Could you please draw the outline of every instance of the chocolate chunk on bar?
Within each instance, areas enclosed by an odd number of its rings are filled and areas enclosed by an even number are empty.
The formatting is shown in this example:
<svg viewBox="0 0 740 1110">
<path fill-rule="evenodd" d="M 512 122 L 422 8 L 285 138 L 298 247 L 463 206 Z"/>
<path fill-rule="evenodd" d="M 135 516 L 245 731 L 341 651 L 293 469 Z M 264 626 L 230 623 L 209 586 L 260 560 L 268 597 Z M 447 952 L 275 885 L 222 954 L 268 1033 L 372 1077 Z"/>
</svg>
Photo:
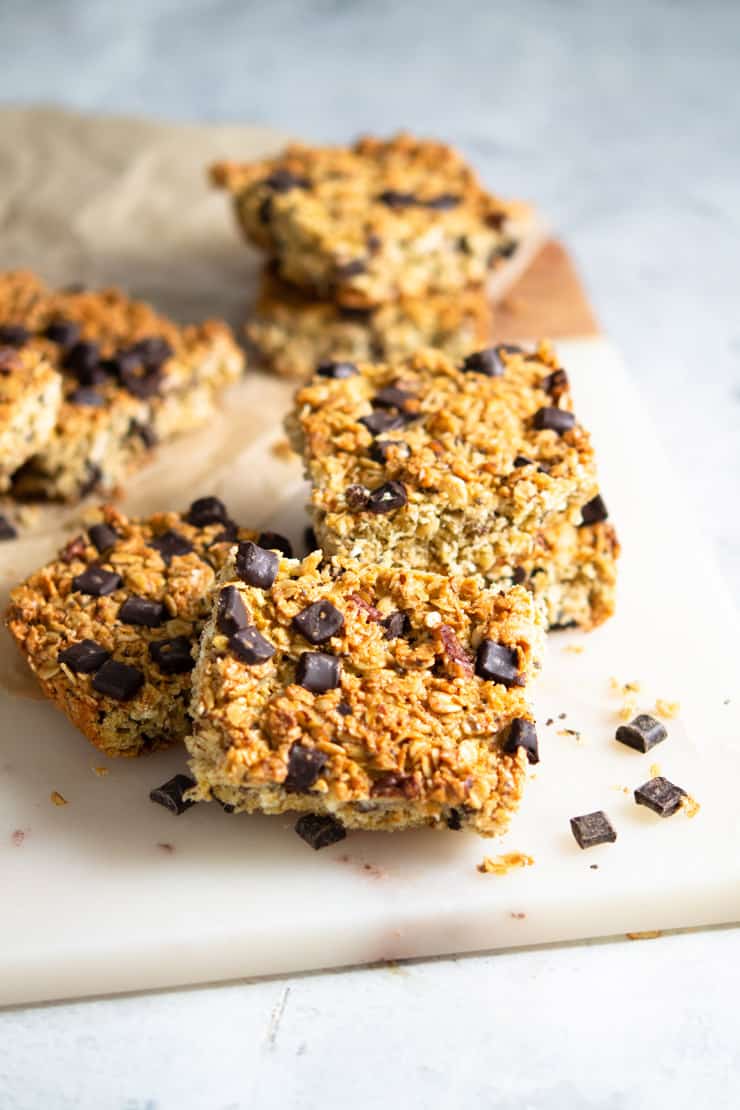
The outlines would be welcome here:
<svg viewBox="0 0 740 1110">
<path fill-rule="evenodd" d="M 483 640 L 479 645 L 476 656 L 476 672 L 480 677 L 490 681 L 498 682 L 508 686 L 521 684 L 521 678 L 518 667 L 518 655 L 516 649 L 490 640 Z"/>
<path fill-rule="evenodd" d="M 274 552 L 251 542 L 247 542 L 239 545 L 236 562 L 237 572 L 242 580 L 250 585 L 268 589 L 274 582 L 279 566 L 279 558 Z"/>
<path fill-rule="evenodd" d="M 374 514 L 387 514 L 405 506 L 408 501 L 408 497 L 404 485 L 397 481 L 388 481 L 370 492 L 365 505 L 366 510 Z"/>
<path fill-rule="evenodd" d="M 58 659 L 60 663 L 64 663 L 72 672 L 85 674 L 97 671 L 110 657 L 110 652 L 91 639 L 84 639 L 73 644 L 59 652 Z"/>
<path fill-rule="evenodd" d="M 221 591 L 217 601 L 216 624 L 219 631 L 225 635 L 230 636 L 244 628 L 249 624 L 249 618 L 244 603 L 238 590 L 235 586 L 226 585 Z"/>
<path fill-rule="evenodd" d="M 137 668 L 111 659 L 107 659 L 93 676 L 92 685 L 95 690 L 109 697 L 123 701 L 128 700 L 134 696 L 144 684 L 146 676 Z"/>
<path fill-rule="evenodd" d="M 604 811 L 596 811 L 588 814 L 571 818 L 570 824 L 573 835 L 581 849 L 587 849 L 603 843 L 608 843 L 616 841 L 617 833 Z"/>
<path fill-rule="evenodd" d="M 291 746 L 288 759 L 288 771 L 284 784 L 286 792 L 305 793 L 314 785 L 328 761 L 328 756 L 323 752 L 314 748 L 307 747 L 297 742 Z"/>
<path fill-rule="evenodd" d="M 544 406 L 538 410 L 534 417 L 534 427 L 538 430 L 552 430 L 561 435 L 575 426 L 575 417 L 573 413 L 566 410 L 550 406 Z"/>
<path fill-rule="evenodd" d="M 655 718 L 647 714 L 638 714 L 629 724 L 619 726 L 616 731 L 616 740 L 644 754 L 666 739 L 668 734 L 664 725 Z"/>
<path fill-rule="evenodd" d="M 185 774 L 177 774 L 159 787 L 152 790 L 149 795 L 151 801 L 163 806 L 176 816 L 180 815 L 195 804 L 194 800 L 187 799 L 185 795 L 195 784 L 194 780 Z"/>
<path fill-rule="evenodd" d="M 102 522 L 92 525 L 88 532 L 91 541 L 97 550 L 101 554 L 114 545 L 118 537 L 114 529 Z"/>
<path fill-rule="evenodd" d="M 163 675 L 180 675 L 192 671 L 194 664 L 191 641 L 186 636 L 179 636 L 171 639 L 150 642 L 149 647 L 149 655 Z"/>
<path fill-rule="evenodd" d="M 0 514 L 0 541 L 7 541 L 17 538 L 17 531 L 14 525 L 9 521 L 5 515 Z"/>
<path fill-rule="evenodd" d="M 72 579 L 72 589 L 91 596 L 101 597 L 111 593 L 120 587 L 122 583 L 122 579 L 120 575 L 103 567 L 93 565 Z"/>
<path fill-rule="evenodd" d="M 315 850 L 319 850 L 332 845 L 346 838 L 346 830 L 340 822 L 330 816 L 305 814 L 296 821 L 295 831 L 307 844 Z"/>
<path fill-rule="evenodd" d="M 118 619 L 127 624 L 138 625 L 154 628 L 162 624 L 168 617 L 166 605 L 162 602 L 137 596 L 132 596 L 127 598 L 121 606 L 118 613 Z"/>
<path fill-rule="evenodd" d="M 275 651 L 275 647 L 253 627 L 247 626 L 232 634 L 229 639 L 229 647 L 233 654 L 243 663 L 250 666 L 260 665 L 268 661 L 273 655 Z"/>
<path fill-rule="evenodd" d="M 342 379 L 354 376 L 358 373 L 357 365 L 347 362 L 328 361 L 323 363 L 318 366 L 316 372 L 319 376 L 332 379 Z"/>
<path fill-rule="evenodd" d="M 672 783 L 662 776 L 656 776 L 633 791 L 636 804 L 647 807 L 663 818 L 669 817 L 676 813 L 681 806 L 682 800 L 686 795 L 686 791 Z"/>
<path fill-rule="evenodd" d="M 344 623 L 343 615 L 331 602 L 324 600 L 313 603 L 299 612 L 293 619 L 293 626 L 306 640 L 315 645 L 324 643 L 341 630 Z"/>
<path fill-rule="evenodd" d="M 519 718 L 512 722 L 508 737 L 504 745 L 504 751 L 514 754 L 520 749 L 524 751 L 530 764 L 539 763 L 538 738 L 534 723 L 527 719 Z"/>
<path fill-rule="evenodd" d="M 609 514 L 605 503 L 601 495 L 597 495 L 582 507 L 582 521 L 583 525 L 593 525 L 607 520 Z"/>
<path fill-rule="evenodd" d="M 183 535 L 173 529 L 168 530 L 150 541 L 150 546 L 158 551 L 165 563 L 169 564 L 174 557 L 187 555 L 193 550 L 192 543 Z"/>
<path fill-rule="evenodd" d="M 296 668 L 295 679 L 296 683 L 312 693 L 321 694 L 340 686 L 341 664 L 338 659 L 325 653 L 311 652 L 303 652 L 300 657 Z"/>
<path fill-rule="evenodd" d="M 229 520 L 225 504 L 219 499 L 212 496 L 206 496 L 193 501 L 186 517 L 187 521 L 197 527 L 205 527 L 216 522 L 225 523 Z"/>
<path fill-rule="evenodd" d="M 264 531 L 259 534 L 257 542 L 260 547 L 267 549 L 280 551 L 283 556 L 287 558 L 293 558 L 293 553 L 292 544 L 288 538 L 278 533 L 270 531 Z"/>
</svg>

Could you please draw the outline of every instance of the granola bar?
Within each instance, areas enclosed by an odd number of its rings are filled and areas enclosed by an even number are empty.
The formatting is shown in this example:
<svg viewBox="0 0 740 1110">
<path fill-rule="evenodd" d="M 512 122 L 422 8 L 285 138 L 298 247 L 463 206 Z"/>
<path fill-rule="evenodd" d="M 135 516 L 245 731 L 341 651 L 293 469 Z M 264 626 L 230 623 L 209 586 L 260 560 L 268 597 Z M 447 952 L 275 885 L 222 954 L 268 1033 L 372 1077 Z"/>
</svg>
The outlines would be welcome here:
<svg viewBox="0 0 740 1110">
<path fill-rule="evenodd" d="M 187 741 L 199 799 L 214 798 L 235 811 L 277 813 L 291 810 L 338 819 L 347 827 L 393 830 L 423 825 L 473 828 L 484 836 L 502 831 L 521 797 L 527 761 L 537 761 L 536 736 L 525 688 L 540 662 L 543 635 L 538 607 L 523 588 L 497 594 L 472 579 L 356 564 L 321 563 L 320 551 L 298 561 L 267 559 L 249 542 L 233 550 L 214 589 L 213 612 L 204 632 L 193 682 L 193 734 Z"/>
<path fill-rule="evenodd" d="M 55 425 L 62 395 L 62 379 L 42 350 L 30 345 L 21 350 L 7 346 L 0 346 L 0 491 L 7 490 L 12 475 L 24 462 L 42 448 L 48 440 Z"/>
<path fill-rule="evenodd" d="M 217 498 L 196 500 L 185 517 L 173 512 L 157 514 L 146 520 L 130 520 L 112 507 L 103 508 L 97 521 L 65 546 L 54 561 L 32 575 L 12 592 L 6 620 L 9 630 L 38 679 L 43 690 L 95 746 L 112 756 L 134 756 L 181 741 L 189 729 L 188 708 L 194 647 L 208 612 L 207 596 L 235 538 L 257 538 L 254 532 L 237 529 Z"/>
<path fill-rule="evenodd" d="M 456 150 L 444 144 L 401 134 L 387 141 L 365 136 L 350 147 L 313 147 L 294 143 L 274 158 L 247 164 L 224 161 L 211 167 L 212 181 L 232 193 L 238 219 L 247 238 L 274 258 L 281 278 L 348 307 L 369 307 L 404 297 L 418 297 L 433 293 L 456 293 L 472 285 L 483 284 L 500 263 L 513 255 L 534 226 L 532 210 L 520 202 L 506 202 L 486 192 L 475 173 Z"/>
<path fill-rule="evenodd" d="M 401 298 L 369 310 L 348 309 L 327 300 L 318 300 L 283 282 L 267 270 L 263 274 L 257 303 L 246 331 L 263 365 L 279 375 L 306 379 L 322 363 L 329 360 L 365 361 L 398 359 L 409 355 L 421 347 L 440 349 L 454 359 L 460 359 L 491 339 L 492 308 L 484 288 L 480 286 L 464 289 L 454 296 L 438 295 L 416 298 Z"/>
</svg>

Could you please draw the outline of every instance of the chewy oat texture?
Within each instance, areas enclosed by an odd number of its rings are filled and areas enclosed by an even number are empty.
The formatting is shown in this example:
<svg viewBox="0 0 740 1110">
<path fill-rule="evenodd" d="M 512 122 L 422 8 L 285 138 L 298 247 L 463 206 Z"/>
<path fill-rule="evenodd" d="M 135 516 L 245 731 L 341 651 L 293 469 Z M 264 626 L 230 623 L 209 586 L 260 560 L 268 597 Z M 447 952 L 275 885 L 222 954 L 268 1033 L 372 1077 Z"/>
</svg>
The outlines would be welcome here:
<svg viewBox="0 0 740 1110">
<path fill-rule="evenodd" d="M 11 633 L 46 693 L 95 746 L 112 756 L 134 756 L 175 743 L 189 732 L 188 707 L 195 646 L 208 612 L 208 593 L 235 537 L 252 538 L 256 534 L 235 528 L 221 503 L 211 498 L 195 502 L 186 516 L 163 512 L 143 521 L 129 520 L 110 506 L 103 509 L 97 522 L 67 543 L 55 560 L 34 574 L 12 592 L 6 620 Z"/>
<path fill-rule="evenodd" d="M 525 687 L 540 663 L 543 635 L 539 613 L 529 593 L 519 588 L 500 594 L 481 588 L 479 581 L 373 566 L 322 565 L 319 551 L 300 561 L 284 559 L 269 566 L 252 544 L 240 544 L 224 567 L 214 592 L 213 615 L 204 632 L 193 684 L 193 735 L 187 742 L 199 798 L 214 798 L 238 811 L 276 813 L 290 810 L 334 817 L 347 827 L 393 830 L 423 825 L 473 828 L 483 836 L 501 832 L 520 800 L 528 761 L 537 759 L 536 736 Z"/>
<path fill-rule="evenodd" d="M 226 324 L 216 321 L 181 327 L 118 290 L 54 292 L 32 274 L 23 272 L 0 274 L 0 345 L 11 346 L 22 353 L 31 343 L 61 375 L 63 399 L 55 425 L 15 477 L 14 491 L 20 495 L 72 501 L 94 490 L 115 490 L 135 462 L 144 459 L 156 443 L 206 422 L 213 414 L 218 393 L 241 374 L 245 359 Z"/>
<path fill-rule="evenodd" d="M 0 491 L 7 490 L 12 475 L 28 459 L 43 448 L 53 431 L 62 399 L 62 379 L 45 352 L 36 345 L 29 345 L 20 350 L 12 346 L 3 346 L 2 328 L 0 328 Z"/>
<path fill-rule="evenodd" d="M 366 136 L 350 147 L 313 147 L 294 143 L 274 158 L 252 163 L 220 162 L 211 168 L 212 182 L 233 194 L 237 216 L 247 238 L 274 258 L 280 278 L 347 307 L 370 307 L 403 297 L 418 297 L 432 293 L 454 294 L 472 285 L 481 285 L 501 260 L 510 256 L 533 222 L 530 209 L 520 202 L 506 202 L 488 193 L 459 153 L 447 145 L 402 134 L 387 141 Z"/>
</svg>

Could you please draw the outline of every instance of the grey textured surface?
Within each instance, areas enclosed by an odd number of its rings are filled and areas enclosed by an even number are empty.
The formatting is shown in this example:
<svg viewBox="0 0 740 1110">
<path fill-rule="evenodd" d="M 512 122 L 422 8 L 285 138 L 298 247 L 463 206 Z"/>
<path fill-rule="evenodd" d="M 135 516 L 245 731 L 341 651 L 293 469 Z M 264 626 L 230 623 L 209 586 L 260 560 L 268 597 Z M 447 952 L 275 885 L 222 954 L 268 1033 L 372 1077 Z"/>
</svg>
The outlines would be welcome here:
<svg viewBox="0 0 740 1110">
<path fill-rule="evenodd" d="M 734 2 L 508 3 L 275 2 L 136 0 L 118 6 L 89 0 L 5 0 L 0 10 L 0 100 L 55 101 L 92 111 L 265 122 L 305 137 L 340 139 L 367 128 L 381 133 L 403 126 L 451 139 L 468 151 L 495 190 L 534 198 L 574 250 L 602 321 L 625 355 L 732 586 L 740 586 L 740 527 L 736 510 L 740 462 L 740 69 L 740 5 Z M 597 944 L 363 971 L 0 1014 L 0 1106 L 9 1110 L 82 1107 L 97 1110 L 147 1110 L 196 1107 L 495 1106 L 507 1110 L 643 1110 L 659 1106 L 738 1106 L 739 1034 L 736 930 L 722 930 L 638 944 Z"/>
</svg>

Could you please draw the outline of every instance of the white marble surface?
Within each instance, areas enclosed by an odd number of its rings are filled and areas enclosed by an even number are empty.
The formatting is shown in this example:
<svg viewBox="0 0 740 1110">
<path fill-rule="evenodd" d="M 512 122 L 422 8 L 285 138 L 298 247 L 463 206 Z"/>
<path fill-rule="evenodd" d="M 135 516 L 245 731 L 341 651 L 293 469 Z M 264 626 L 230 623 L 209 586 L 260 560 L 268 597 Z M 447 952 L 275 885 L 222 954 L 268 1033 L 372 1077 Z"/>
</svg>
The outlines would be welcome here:
<svg viewBox="0 0 740 1110">
<path fill-rule="evenodd" d="M 673 463 L 735 589 L 740 585 L 740 525 L 735 511 L 740 470 L 740 215 L 740 78 L 740 7 L 737 3 L 607 2 L 440 3 L 336 2 L 141 0 L 115 5 L 87 0 L 6 0 L 0 8 L 0 100 L 61 102 L 86 109 L 202 119 L 242 119 L 269 123 L 306 136 L 341 138 L 362 129 L 387 131 L 401 125 L 454 139 L 476 160 L 494 189 L 535 198 L 575 250 L 603 323 L 622 349 L 663 432 Z M 740 979 L 737 930 L 725 929 L 648 941 L 596 943 L 66 1005 L 0 1012 L 0 1107 L 4 1110 L 154 1110 L 251 1107 L 495 1107 L 500 1110 L 646 1110 L 657 1106 L 730 1108 L 740 1103 Z"/>
</svg>

